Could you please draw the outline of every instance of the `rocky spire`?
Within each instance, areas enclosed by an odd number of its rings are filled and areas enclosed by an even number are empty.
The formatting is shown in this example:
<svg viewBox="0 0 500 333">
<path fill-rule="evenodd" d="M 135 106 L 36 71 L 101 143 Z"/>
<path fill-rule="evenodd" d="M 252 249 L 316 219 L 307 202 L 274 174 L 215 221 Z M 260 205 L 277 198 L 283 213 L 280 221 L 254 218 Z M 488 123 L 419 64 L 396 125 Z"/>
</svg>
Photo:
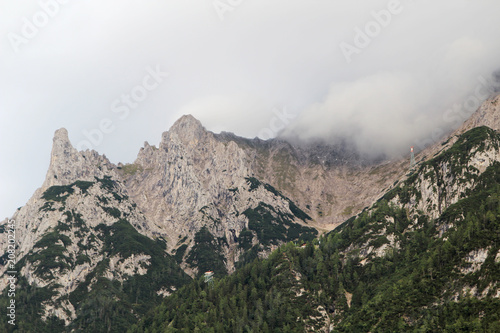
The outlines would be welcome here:
<svg viewBox="0 0 500 333">
<path fill-rule="evenodd" d="M 53 144 L 51 154 L 50 164 L 43 187 L 46 188 L 55 185 L 59 185 L 63 180 L 64 176 L 68 174 L 68 169 L 70 169 L 69 161 L 71 158 L 71 156 L 77 153 L 76 149 L 72 145 L 68 136 L 68 132 L 65 128 L 61 128 L 56 131 L 53 138 Z"/>
<path fill-rule="evenodd" d="M 70 141 L 68 136 L 68 132 L 65 128 L 61 128 L 56 131 L 54 135 L 51 155 L 51 159 L 50 166 L 55 166 L 63 160 L 73 154 L 77 153 L 76 149 L 72 145 Z"/>
<path fill-rule="evenodd" d="M 105 174 L 109 174 L 114 168 L 112 164 L 103 156 L 101 156 L 95 151 L 78 152 L 72 145 L 68 136 L 68 132 L 64 127 L 56 131 L 54 135 L 50 164 L 45 181 L 42 188 L 47 188 L 56 185 L 66 185 L 78 180 L 94 180 L 94 176 L 98 176 L 102 177 Z"/>
</svg>

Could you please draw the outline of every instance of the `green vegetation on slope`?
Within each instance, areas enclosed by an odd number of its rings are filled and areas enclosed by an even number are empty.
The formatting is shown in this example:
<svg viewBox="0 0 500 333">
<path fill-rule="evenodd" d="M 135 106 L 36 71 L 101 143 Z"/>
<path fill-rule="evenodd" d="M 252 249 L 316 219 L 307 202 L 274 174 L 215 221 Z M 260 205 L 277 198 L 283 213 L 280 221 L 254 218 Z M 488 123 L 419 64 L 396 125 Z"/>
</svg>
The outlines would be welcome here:
<svg viewBox="0 0 500 333">
<path fill-rule="evenodd" d="M 202 275 L 207 271 L 213 271 L 216 276 L 222 276 L 228 274 L 225 265 L 224 257 L 222 253 L 222 244 L 227 243 L 225 239 L 216 239 L 208 230 L 204 225 L 196 234 L 194 240 L 195 244 L 187 256 L 186 262 L 192 266 L 198 268 L 198 276 Z"/>
<path fill-rule="evenodd" d="M 492 283 L 498 288 L 500 265 L 493 260 L 500 243 L 500 191 L 496 190 L 496 199 L 483 211 L 468 211 L 470 218 L 445 233 L 446 240 L 436 237 L 436 225 L 421 217 L 418 230 L 402 232 L 397 228 L 407 222 L 396 220 L 396 226 L 391 232 L 400 243 L 398 248 L 389 248 L 383 257 L 374 257 L 365 264 L 360 264 L 359 251 L 345 252 L 347 246 L 365 235 L 368 226 L 387 214 L 401 217 L 400 212 L 384 203 L 377 207 L 372 217 L 364 215 L 349 222 L 340 229 L 321 239 L 321 244 L 309 243 L 305 249 L 300 249 L 289 243 L 265 260 L 257 260 L 223 279 L 216 281 L 212 289 L 197 280 L 167 299 L 153 313 L 130 332 L 178 332 L 210 331 L 219 332 L 303 332 L 306 326 L 313 331 L 323 326 L 327 320 L 319 317 L 317 309 L 323 309 L 336 321 L 335 332 L 434 332 L 443 331 L 452 332 L 469 330 L 496 332 L 500 318 L 500 300 L 488 296 L 480 300 L 463 294 L 458 302 L 453 300 L 453 295 L 467 286 L 476 287 L 479 294 Z M 463 277 L 456 269 L 471 250 L 492 247 L 485 267 L 471 276 Z M 495 223 L 485 218 L 495 211 Z M 352 294 L 351 305 L 347 305 L 346 292 Z"/>
<path fill-rule="evenodd" d="M 250 230 L 254 230 L 260 243 L 265 246 L 272 244 L 277 245 L 283 242 L 298 240 L 312 240 L 317 234 L 317 230 L 292 222 L 293 215 L 284 214 L 276 210 L 271 206 L 261 201 L 255 209 L 247 209 L 242 213 L 249 219 L 248 227 Z"/>
<path fill-rule="evenodd" d="M 253 191 L 260 186 L 264 186 L 266 190 L 274 194 L 275 196 L 280 197 L 287 201 L 289 204 L 289 208 L 293 215 L 298 218 L 304 221 L 311 220 L 311 217 L 295 205 L 295 203 L 273 187 L 272 185 L 260 182 L 257 178 L 253 177 L 247 177 L 246 180 L 250 187 L 249 191 Z"/>
<path fill-rule="evenodd" d="M 0 306 L 2 309 L 2 315 L 0 319 L 0 332 L 19 333 L 32 333 L 30 332 L 44 333 L 65 332 L 64 321 L 60 320 L 54 316 L 49 316 L 45 321 L 41 318 L 43 302 L 50 302 L 51 297 L 58 293 L 53 290 L 58 286 L 44 287 L 42 288 L 29 284 L 25 277 L 19 276 L 16 282 L 16 293 L 15 297 L 16 313 L 16 324 L 14 327 L 6 322 L 11 319 L 5 315 L 5 309 L 9 306 L 10 298 L 6 289 L 0 295 Z"/>
<path fill-rule="evenodd" d="M 178 288 L 190 280 L 188 276 L 182 271 L 173 258 L 166 254 L 160 244 L 138 233 L 128 221 L 120 220 L 111 226 L 100 225 L 95 228 L 98 233 L 98 237 L 104 244 L 103 254 L 105 259 L 97 264 L 96 269 L 69 295 L 69 299 L 77 310 L 77 318 L 71 326 L 85 331 L 100 332 L 122 332 L 137 320 L 137 316 L 145 314 L 154 304 L 158 304 L 162 298 L 156 292 L 163 288 L 169 291 L 171 286 Z M 138 274 L 130 276 L 122 283 L 103 277 L 103 274 L 109 266 L 109 259 L 116 256 L 124 259 L 139 255 L 146 255 L 150 257 L 146 265 L 147 273 L 143 275 Z M 87 291 L 88 286 L 91 286 L 91 293 Z M 91 283 L 94 278 L 98 281 Z"/>
<path fill-rule="evenodd" d="M 104 206 L 98 205 L 117 220 L 111 225 L 100 224 L 94 228 L 87 224 L 81 214 L 68 210 L 60 213 L 61 217 L 56 227 L 48 231 L 25 257 L 17 263 L 15 270 L 19 272 L 29 263 L 34 269 L 34 275 L 48 283 L 45 287 L 30 285 L 22 276 L 17 283 L 19 289 L 16 294 L 16 304 L 17 326 L 13 327 L 7 323 L 8 316 L 0 317 L 0 332 L 62 332 L 66 331 L 87 332 L 124 332 L 151 308 L 160 303 L 164 297 L 157 292 L 170 293 L 192 280 L 179 267 L 175 259 L 165 252 L 165 244 L 160 240 L 153 240 L 139 233 L 127 220 L 119 217 L 126 216 L 115 207 L 109 206 L 111 201 Z M 78 265 L 90 265 L 88 274 L 85 280 L 79 283 L 71 293 L 61 297 L 58 290 L 61 286 L 52 281 L 57 275 L 76 269 Z M 64 328 L 64 322 L 50 316 L 46 322 L 42 320 L 42 302 L 60 306 L 61 302 L 70 302 L 76 312 L 76 318 L 68 327 Z M 63 201 L 75 192 L 75 186 L 81 189 L 83 194 L 95 183 L 87 182 L 76 182 L 69 186 L 55 186 L 48 189 L 43 196 L 47 200 Z M 128 268 L 130 273 L 110 279 L 110 263 L 113 259 L 117 265 L 133 256 L 140 256 L 146 259 Z M 117 200 L 127 200 L 126 196 L 120 195 L 114 181 L 107 177 L 96 180 L 100 187 L 106 190 Z M 2 306 L 8 299 L 6 289 L 0 298 Z M 75 245 L 78 250 L 75 254 L 66 250 Z"/>
<path fill-rule="evenodd" d="M 53 186 L 49 188 L 43 193 L 42 198 L 48 201 L 65 202 L 68 196 L 74 193 L 74 187 L 79 187 L 82 193 L 86 194 L 88 189 L 94 184 L 93 182 L 83 181 L 77 181 L 69 185 L 61 186 Z"/>
</svg>

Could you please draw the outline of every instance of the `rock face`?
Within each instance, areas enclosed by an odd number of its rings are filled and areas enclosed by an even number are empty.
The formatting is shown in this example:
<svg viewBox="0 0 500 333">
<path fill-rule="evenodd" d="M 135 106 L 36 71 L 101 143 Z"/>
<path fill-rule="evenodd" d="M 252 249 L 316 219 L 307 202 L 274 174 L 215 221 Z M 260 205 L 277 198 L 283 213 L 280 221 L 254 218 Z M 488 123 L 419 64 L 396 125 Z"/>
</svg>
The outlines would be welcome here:
<svg viewBox="0 0 500 333">
<path fill-rule="evenodd" d="M 296 225 L 300 223 L 305 225 L 310 218 L 300 218 L 299 211 L 293 212 L 290 206 L 290 200 L 269 185 L 261 184 L 259 180 L 251 177 L 250 156 L 233 141 L 220 140 L 212 133 L 205 130 L 199 121 L 190 116 L 184 116 L 171 127 L 170 131 L 164 133 L 159 148 L 146 144 L 139 153 L 134 165 L 122 170 L 122 174 L 130 196 L 150 221 L 154 221 L 153 231 L 166 239 L 168 250 L 176 254 L 180 247 L 187 257 L 195 244 L 194 239 L 196 234 L 203 226 L 207 227 L 210 234 L 224 242 L 221 250 L 226 262 L 227 269 L 231 272 L 242 253 L 239 238 L 241 231 L 253 228 L 245 211 L 259 207 L 260 202 L 272 208 L 276 219 L 278 214 L 289 217 L 289 223 Z M 256 241 L 260 238 L 256 227 L 252 231 Z M 297 239 L 292 237 L 285 237 L 287 241 Z M 192 267 L 186 266 L 189 272 Z"/>
<path fill-rule="evenodd" d="M 273 186 L 293 201 L 312 218 L 311 224 L 321 229 L 331 229 L 373 202 L 397 179 L 402 176 L 407 169 L 406 161 L 364 164 L 354 157 L 334 151 L 332 147 L 320 146 L 301 148 L 280 140 L 263 141 L 258 139 L 250 140 L 237 137 L 229 133 L 215 134 L 206 131 L 197 120 L 190 116 L 184 116 L 164 134 L 159 148 L 147 144 L 142 148 L 134 165 L 134 170 L 140 170 L 129 177 L 125 176 L 127 186 L 132 196 L 147 216 L 156 221 L 169 221 L 173 219 L 188 220 L 192 219 L 192 207 L 200 208 L 210 203 L 220 207 L 228 207 L 228 189 L 243 186 L 245 177 L 254 177 Z M 155 199 L 149 198 L 148 193 L 154 194 Z M 160 196 L 164 196 L 167 200 L 159 200 Z"/>
<path fill-rule="evenodd" d="M 90 151 L 78 152 L 71 144 L 68 137 L 68 131 L 63 128 L 56 131 L 54 136 L 50 164 L 42 190 L 44 190 L 55 185 L 68 185 L 78 180 L 85 181 L 95 181 L 94 177 L 102 178 L 108 175 L 114 179 L 118 178 L 115 172 L 116 168 L 105 156 L 100 155 L 95 151 Z"/>
<path fill-rule="evenodd" d="M 213 134 L 205 131 L 197 120 L 189 116 L 183 116 L 169 131 L 164 133 L 159 148 L 146 144 L 141 150 L 135 163 L 136 172 L 128 175 L 126 169 L 123 174 L 130 195 L 144 213 L 155 223 L 156 231 L 169 231 L 167 245 L 178 243 L 178 237 L 192 234 L 201 228 L 201 223 L 207 224 L 205 214 L 200 211 L 203 206 L 209 208 L 211 215 L 221 220 L 221 224 L 230 229 L 242 229 L 244 221 L 229 217 L 234 209 L 232 203 L 233 193 L 228 190 L 243 186 L 248 173 L 242 153 L 234 143 L 225 145 L 213 139 Z M 224 236 L 222 229 L 218 236 Z"/>
<path fill-rule="evenodd" d="M 118 179 L 114 167 L 105 156 L 101 156 L 95 151 L 78 152 L 70 143 L 66 129 L 61 129 L 55 132 L 49 169 L 42 187 L 37 190 L 28 203 L 15 213 L 13 217 L 17 224 L 16 236 L 20 245 L 17 254 L 20 258 L 33 248 L 34 242 L 49 229 L 57 224 L 59 217 L 49 213 L 62 206 L 52 207 L 54 203 L 58 205 L 57 200 L 50 202 L 50 206 L 46 205 L 47 201 L 43 197 L 46 190 L 53 186 L 68 186 L 78 181 L 96 182 L 96 178 L 102 179 L 107 178 L 113 183 Z M 95 203 L 82 200 L 78 205 L 85 213 L 91 223 L 103 219 L 95 212 Z M 75 186 L 71 189 L 76 191 L 77 195 L 83 193 Z M 118 191 L 126 192 L 122 186 Z M 144 216 L 141 221 L 144 222 Z"/>
<path fill-rule="evenodd" d="M 50 165 L 44 184 L 35 193 L 25 206 L 16 211 L 13 217 L 16 227 L 16 269 L 19 273 L 17 285 L 33 286 L 43 291 L 44 297 L 38 299 L 43 319 L 54 316 L 69 324 L 84 313 L 86 298 L 98 297 L 105 276 L 111 283 L 115 281 L 124 286 L 137 280 L 136 276 L 148 282 L 152 289 L 152 301 L 157 292 L 171 292 L 188 281 L 188 277 L 158 243 L 153 241 L 155 237 L 144 215 L 137 209 L 137 205 L 131 201 L 114 165 L 94 151 L 79 152 L 71 146 L 65 128 L 55 133 Z M 0 257 L 0 270 L 3 274 L 7 268 L 6 237 L 0 237 L 1 250 Z M 160 271 L 170 269 L 161 282 L 152 277 Z M 5 289 L 8 280 L 0 279 L 0 291 Z M 125 296 L 116 292 L 116 300 L 126 301 Z M 137 313 L 137 308 L 128 306 L 127 311 Z"/>
<path fill-rule="evenodd" d="M 122 184 L 113 180 L 109 175 L 102 178 L 94 177 L 94 181 L 76 181 L 68 185 L 52 185 L 44 191 L 39 190 L 40 196 L 35 196 L 14 215 L 18 245 L 16 253 L 19 275 L 29 284 L 48 291 L 53 295 L 43 301 L 43 319 L 54 315 L 68 324 L 77 317 L 77 310 L 82 300 L 77 295 L 83 291 L 88 292 L 99 288 L 97 271 L 103 271 L 102 275 L 112 281 L 116 280 L 122 283 L 135 275 L 146 275 L 153 261 L 161 261 L 171 266 L 178 265 L 160 248 L 160 255 L 151 260 L 154 247 L 147 245 L 146 237 L 140 239 L 145 245 L 144 249 L 130 248 L 136 244 L 119 244 L 140 236 L 137 230 L 153 239 L 153 235 L 144 216 L 129 199 Z M 156 291 L 162 289 L 173 290 L 181 285 L 178 280 L 189 280 L 178 267 L 173 276 L 177 277 L 158 286 Z M 0 288 L 4 289 L 7 281 L 2 278 Z M 82 170 L 73 170 L 75 174 Z"/>
<path fill-rule="evenodd" d="M 167 248 L 174 255 L 181 248 L 187 258 L 194 244 L 195 233 L 205 225 L 214 237 L 222 239 L 225 244 L 222 248 L 228 271 L 232 271 L 241 255 L 240 232 L 250 230 L 257 241 L 261 240 L 258 229 L 244 213 L 250 209 L 256 209 L 261 201 L 279 211 L 272 214 L 288 214 L 294 216 L 290 223 L 313 226 L 321 230 L 331 229 L 376 200 L 407 170 L 406 161 L 378 163 L 365 163 L 350 151 L 318 145 L 304 148 L 279 140 L 244 139 L 229 133 L 214 134 L 205 130 L 199 121 L 191 116 L 183 116 L 164 134 L 158 148 L 145 143 L 134 164 L 123 167 L 120 173 L 130 196 L 149 220 L 153 221 L 152 230 L 167 240 Z M 250 178 L 262 183 L 262 189 L 252 192 Z M 290 199 L 302 213 L 294 214 L 287 206 Z M 266 252 L 273 247 L 261 248 L 259 252 Z M 285 236 L 283 240 L 295 240 Z M 308 216 L 304 220 L 298 216 Z"/>
<path fill-rule="evenodd" d="M 321 145 L 301 146 L 295 146 L 285 141 L 275 140 L 269 142 L 256 141 L 239 144 L 250 158 L 252 173 L 258 178 L 273 185 L 293 200 L 308 214 L 312 217 L 314 225 L 320 230 L 331 230 L 375 201 L 400 178 L 408 171 L 408 162 L 404 160 L 375 162 L 362 160 L 359 156 L 342 151 L 343 147 L 333 147 Z"/>
</svg>

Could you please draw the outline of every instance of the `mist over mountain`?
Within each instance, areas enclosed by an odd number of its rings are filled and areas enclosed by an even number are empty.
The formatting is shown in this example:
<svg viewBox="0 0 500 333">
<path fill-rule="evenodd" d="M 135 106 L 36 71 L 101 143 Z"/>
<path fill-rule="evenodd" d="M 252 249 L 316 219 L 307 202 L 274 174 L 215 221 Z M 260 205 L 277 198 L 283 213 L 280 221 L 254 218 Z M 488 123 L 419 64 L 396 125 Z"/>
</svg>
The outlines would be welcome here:
<svg viewBox="0 0 500 333">
<path fill-rule="evenodd" d="M 500 90 L 499 71 L 474 77 L 471 70 L 456 69 L 445 70 L 446 74 L 436 73 L 398 73 L 384 72 L 354 81 L 334 84 L 323 102 L 313 105 L 300 114 L 279 136 L 296 142 L 320 142 L 333 145 L 350 145 L 361 154 L 376 158 L 382 156 L 390 158 L 407 154 L 411 145 L 419 151 L 435 143 L 460 126 L 481 104 L 485 100 Z M 459 82 L 453 81 L 456 75 L 470 78 Z"/>
</svg>

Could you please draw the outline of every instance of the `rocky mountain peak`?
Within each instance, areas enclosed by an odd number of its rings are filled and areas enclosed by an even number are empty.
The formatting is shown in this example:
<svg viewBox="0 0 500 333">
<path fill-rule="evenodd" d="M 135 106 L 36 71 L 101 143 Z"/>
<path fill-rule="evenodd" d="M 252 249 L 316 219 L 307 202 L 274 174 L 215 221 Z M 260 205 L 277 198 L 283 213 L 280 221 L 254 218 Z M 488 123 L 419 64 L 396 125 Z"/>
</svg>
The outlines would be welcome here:
<svg viewBox="0 0 500 333">
<path fill-rule="evenodd" d="M 183 144 L 188 145 L 196 145 L 204 136 L 207 132 L 203 126 L 200 121 L 191 115 L 184 115 L 176 121 L 172 126 L 169 131 L 163 134 L 162 143 L 165 143 L 172 139 L 172 135 L 173 136 L 177 137 Z"/>
<path fill-rule="evenodd" d="M 68 132 L 66 128 L 61 128 L 55 131 L 53 140 L 54 142 L 59 141 L 63 143 L 68 143 L 70 144 Z"/>
<path fill-rule="evenodd" d="M 193 127 L 197 127 L 204 130 L 203 126 L 200 121 L 190 114 L 188 114 L 180 117 L 172 126 L 171 130 L 175 129 L 176 128 Z"/>
<path fill-rule="evenodd" d="M 53 139 L 53 143 L 49 168 L 44 185 L 44 188 L 59 184 L 58 179 L 58 173 L 62 175 L 64 172 L 58 172 L 65 168 L 63 166 L 68 164 L 69 157 L 74 155 L 78 153 L 76 149 L 72 145 L 69 139 L 68 132 L 66 128 L 59 128 L 55 133 Z"/>
<path fill-rule="evenodd" d="M 408 160 L 368 163 L 347 144 L 329 146 L 316 142 L 303 146 L 278 139 L 266 140 L 241 138 L 229 133 L 213 134 L 191 115 L 184 115 L 163 135 L 160 149 L 145 142 L 135 163 L 114 165 L 95 151 L 78 151 L 72 146 L 65 128 L 55 131 L 50 165 L 45 182 L 25 206 L 15 212 L 18 268 L 21 288 L 40 288 L 47 299 L 37 299 L 44 321 L 54 315 L 75 330 L 86 320 L 89 305 L 98 304 L 103 289 L 111 301 L 101 308 L 111 317 L 115 310 L 130 314 L 130 324 L 142 313 L 135 309 L 151 306 L 190 280 L 185 273 L 195 278 L 210 270 L 219 278 L 260 257 L 264 257 L 284 243 L 314 240 L 319 233 L 343 226 L 324 238 L 325 242 L 338 241 L 335 233 L 347 231 L 341 237 L 346 257 L 359 252 L 359 271 L 379 260 L 393 261 L 395 252 L 398 257 L 413 260 L 409 253 L 425 250 L 421 241 L 413 248 L 401 235 L 412 232 L 420 239 L 441 237 L 465 216 L 457 208 L 477 205 L 475 200 L 454 208 L 459 219 L 441 223 L 444 212 L 480 184 L 494 183 L 498 169 L 500 136 L 489 128 L 477 128 L 460 137 L 453 138 L 446 144 L 436 144 L 427 151 L 427 160 L 419 157 L 419 166 L 409 171 Z M 485 103 L 464 126 L 487 126 L 500 130 L 500 97 L 496 96 Z M 466 264 L 486 261 L 489 256 L 497 257 L 493 240 L 480 247 L 467 249 Z M 301 277 L 310 273 L 296 269 L 289 278 L 298 285 L 294 295 L 305 295 Z M 0 240 L 0 275 L 6 271 L 5 261 L 8 238 L 3 236 Z M 320 243 L 301 252 L 289 243 L 290 253 L 314 254 Z M 431 221 L 438 221 L 436 232 L 421 233 Z M 331 242 L 328 258 L 339 255 L 338 247 Z M 477 221 L 495 220 L 494 213 L 478 216 Z M 280 260 L 268 267 L 292 267 Z M 322 269 L 326 282 L 334 269 Z M 480 228 L 471 223 L 468 233 L 472 235 Z M 7 287 L 7 279 L 0 280 L 0 292 Z M 41 313 L 19 307 L 21 313 Z M 335 297 L 347 290 L 330 290 Z M 0 224 L 0 233 L 6 233 L 5 221 Z M 364 220 L 374 224 L 375 228 L 365 228 Z M 115 307 L 114 299 L 125 307 Z M 292 264 L 296 261 L 283 257 Z"/>
<path fill-rule="evenodd" d="M 75 150 L 70 141 L 69 138 L 67 129 L 61 128 L 55 131 L 53 140 L 52 153 L 52 159 L 60 157 L 72 152 Z M 51 163 L 52 165 L 52 160 Z"/>
</svg>

